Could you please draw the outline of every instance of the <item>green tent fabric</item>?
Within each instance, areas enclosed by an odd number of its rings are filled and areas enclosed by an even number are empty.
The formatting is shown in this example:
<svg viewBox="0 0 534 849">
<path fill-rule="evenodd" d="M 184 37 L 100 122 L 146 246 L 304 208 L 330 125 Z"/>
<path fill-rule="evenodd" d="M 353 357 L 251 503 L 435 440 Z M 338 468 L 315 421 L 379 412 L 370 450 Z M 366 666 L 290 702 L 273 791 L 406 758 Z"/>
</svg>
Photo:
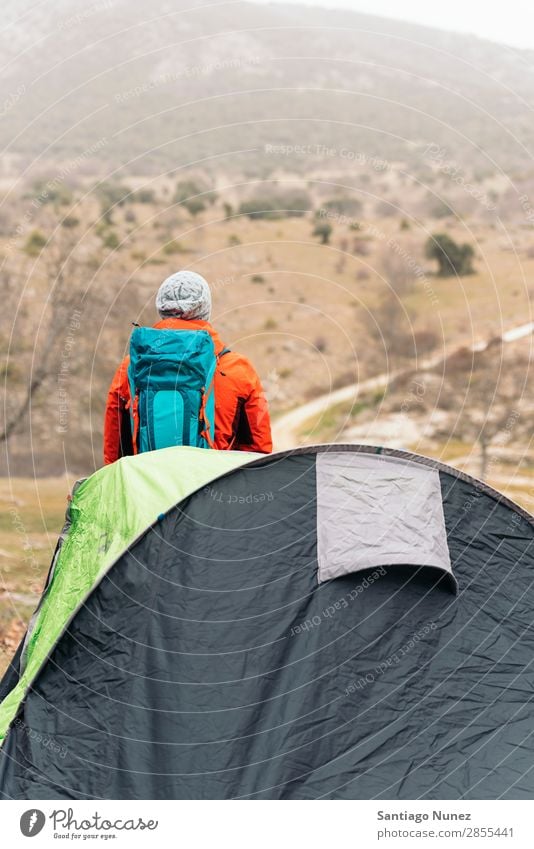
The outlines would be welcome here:
<svg viewBox="0 0 534 849">
<path fill-rule="evenodd" d="M 70 527 L 55 564 L 52 577 L 28 632 L 24 656 L 24 668 L 18 683 L 0 705 L 0 746 L 26 693 L 67 625 L 87 598 L 98 581 L 133 542 L 147 531 L 159 517 L 181 501 L 216 478 L 262 456 L 251 452 L 224 451 L 218 452 L 190 447 L 180 447 L 161 450 L 123 459 L 101 469 L 81 483 L 75 490 L 69 510 Z"/>
</svg>

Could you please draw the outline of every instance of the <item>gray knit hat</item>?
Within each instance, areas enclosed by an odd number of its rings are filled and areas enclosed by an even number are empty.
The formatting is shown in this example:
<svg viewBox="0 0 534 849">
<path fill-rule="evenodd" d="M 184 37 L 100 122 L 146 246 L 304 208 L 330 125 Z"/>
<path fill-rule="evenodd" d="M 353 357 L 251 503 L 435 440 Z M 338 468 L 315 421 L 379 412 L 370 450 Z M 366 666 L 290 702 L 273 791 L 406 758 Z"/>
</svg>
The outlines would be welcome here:
<svg viewBox="0 0 534 849">
<path fill-rule="evenodd" d="M 156 296 L 156 308 L 162 318 L 174 316 L 188 320 L 196 319 L 209 321 L 211 313 L 211 293 L 207 282 L 200 274 L 187 270 L 183 270 L 170 275 L 161 285 Z"/>
</svg>

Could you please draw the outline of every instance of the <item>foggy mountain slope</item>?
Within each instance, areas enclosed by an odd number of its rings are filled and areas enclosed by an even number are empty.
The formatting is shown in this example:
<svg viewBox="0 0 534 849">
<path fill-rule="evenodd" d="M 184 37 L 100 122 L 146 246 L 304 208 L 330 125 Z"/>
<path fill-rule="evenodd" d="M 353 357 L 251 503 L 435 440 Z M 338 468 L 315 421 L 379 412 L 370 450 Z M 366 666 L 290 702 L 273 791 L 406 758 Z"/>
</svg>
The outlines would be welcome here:
<svg viewBox="0 0 534 849">
<path fill-rule="evenodd" d="M 158 0 L 148 6 L 138 0 L 127 2 L 54 0 L 53 4 L 7 2 L 0 34 L 2 65 L 0 141 L 3 151 L 43 163 L 81 156 L 141 173 L 180 166 L 215 155 L 229 167 L 265 168 L 274 163 L 265 155 L 265 144 L 324 145 L 407 162 L 416 168 L 429 144 L 440 144 L 447 157 L 466 167 L 524 169 L 530 161 L 534 144 L 531 110 L 533 105 L 534 54 L 465 36 L 354 13 L 283 5 L 264 5 L 236 2 L 210 5 Z"/>
</svg>

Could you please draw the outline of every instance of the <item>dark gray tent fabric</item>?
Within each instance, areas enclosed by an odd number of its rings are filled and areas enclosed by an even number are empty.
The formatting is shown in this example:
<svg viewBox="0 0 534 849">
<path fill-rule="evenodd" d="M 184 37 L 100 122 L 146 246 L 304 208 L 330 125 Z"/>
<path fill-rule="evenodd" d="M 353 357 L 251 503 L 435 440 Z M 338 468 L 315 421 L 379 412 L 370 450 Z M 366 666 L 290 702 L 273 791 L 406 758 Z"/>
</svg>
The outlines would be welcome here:
<svg viewBox="0 0 534 849">
<path fill-rule="evenodd" d="M 318 580 L 318 495 L 317 454 L 325 448 L 272 456 L 227 475 L 175 507 L 116 563 L 72 622 L 37 679 L 7 737 L 0 758 L 0 787 L 4 798 L 256 799 L 481 799 L 534 797 L 534 544 L 534 520 L 479 484 L 437 465 L 450 562 L 455 580 L 440 568 L 386 562 L 322 582 Z M 405 463 L 425 463 L 403 454 Z"/>
</svg>

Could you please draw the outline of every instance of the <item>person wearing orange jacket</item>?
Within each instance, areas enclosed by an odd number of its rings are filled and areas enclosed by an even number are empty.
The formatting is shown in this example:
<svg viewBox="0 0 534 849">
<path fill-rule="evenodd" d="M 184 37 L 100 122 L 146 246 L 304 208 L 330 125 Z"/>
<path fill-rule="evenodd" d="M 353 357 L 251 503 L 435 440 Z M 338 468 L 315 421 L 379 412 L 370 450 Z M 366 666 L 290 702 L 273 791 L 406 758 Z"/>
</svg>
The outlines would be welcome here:
<svg viewBox="0 0 534 849">
<path fill-rule="evenodd" d="M 158 329 L 203 330 L 209 332 L 213 340 L 218 361 L 214 379 L 215 409 L 215 448 L 222 450 L 237 450 L 267 453 L 272 451 L 271 427 L 267 401 L 259 378 L 249 360 L 242 355 L 227 349 L 210 323 L 211 307 L 211 295 L 208 283 L 201 275 L 190 271 L 180 271 L 167 278 L 157 292 L 156 305 L 161 320 L 153 326 Z M 109 464 L 126 455 L 134 453 L 130 420 L 130 390 L 128 378 L 128 355 L 117 369 L 108 393 L 104 425 L 104 463 Z"/>
</svg>

